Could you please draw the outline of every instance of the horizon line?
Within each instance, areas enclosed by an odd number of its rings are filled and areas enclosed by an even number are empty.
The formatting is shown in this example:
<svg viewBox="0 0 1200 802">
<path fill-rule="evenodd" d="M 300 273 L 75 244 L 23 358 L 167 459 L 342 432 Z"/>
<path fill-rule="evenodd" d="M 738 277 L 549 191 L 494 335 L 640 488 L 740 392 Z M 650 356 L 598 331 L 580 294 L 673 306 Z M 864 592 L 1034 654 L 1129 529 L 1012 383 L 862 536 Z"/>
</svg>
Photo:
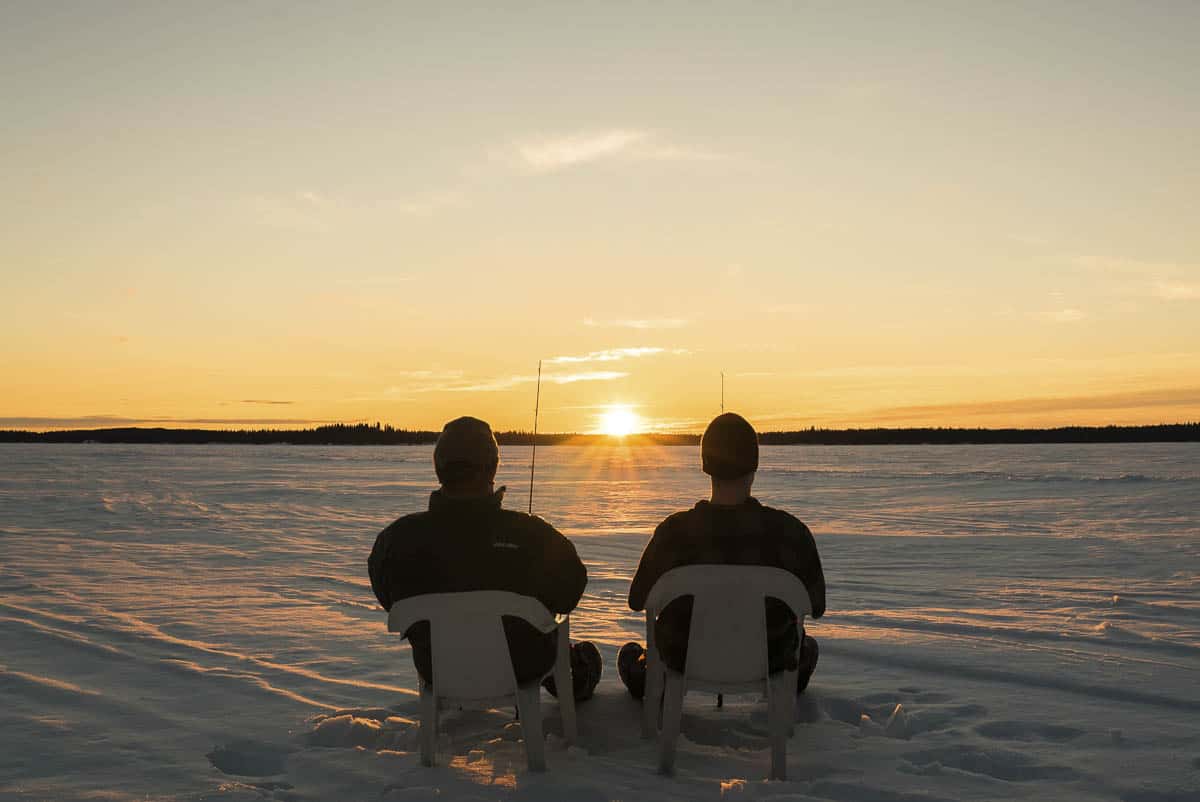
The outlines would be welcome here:
<svg viewBox="0 0 1200 802">
<path fill-rule="evenodd" d="M 408 429 L 380 422 L 355 421 L 327 423 L 302 428 L 262 427 L 211 428 L 166 426 L 114 426 L 95 428 L 0 429 L 0 442 L 22 442 L 21 437 L 39 440 L 120 434 L 207 435 L 225 437 L 313 436 L 324 433 L 369 434 L 377 432 L 381 435 L 401 437 L 414 444 L 435 440 L 441 432 L 433 429 Z M 1196 429 L 1200 432 L 1200 420 L 1137 424 L 1067 424 L 1051 426 L 883 426 L 854 426 L 838 428 L 812 425 L 803 428 L 758 430 L 759 438 L 871 435 L 898 436 L 932 433 L 942 436 L 966 435 L 995 436 L 1032 436 L 1058 433 L 1145 432 Z M 512 445 L 516 438 L 535 439 L 540 443 L 575 439 L 621 441 L 651 439 L 684 441 L 697 440 L 702 436 L 702 431 L 661 431 L 649 430 L 618 435 L 601 432 L 533 432 L 526 429 L 494 430 L 494 435 Z"/>
</svg>

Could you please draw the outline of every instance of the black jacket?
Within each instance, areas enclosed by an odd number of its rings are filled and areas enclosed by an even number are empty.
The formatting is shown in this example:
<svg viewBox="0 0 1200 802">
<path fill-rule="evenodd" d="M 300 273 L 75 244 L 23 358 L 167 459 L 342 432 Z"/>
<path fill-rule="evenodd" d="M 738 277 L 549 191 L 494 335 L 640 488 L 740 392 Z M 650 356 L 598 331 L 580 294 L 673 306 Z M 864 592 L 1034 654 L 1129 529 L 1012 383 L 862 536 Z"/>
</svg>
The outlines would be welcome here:
<svg viewBox="0 0 1200 802">
<path fill-rule="evenodd" d="M 759 565 L 783 568 L 803 581 L 812 602 L 812 618 L 820 618 L 825 612 L 825 581 L 815 541 L 807 526 L 787 512 L 761 505 L 755 498 L 734 506 L 716 505 L 702 500 L 691 509 L 671 515 L 659 525 L 644 552 L 629 591 L 629 607 L 637 611 L 643 610 L 650 590 L 659 578 L 673 568 L 699 564 L 728 565 Z M 683 598 L 669 605 L 660 615 L 655 633 L 664 661 L 675 670 L 682 670 L 686 657 L 686 644 L 691 612 L 691 598 Z M 779 670 L 797 645 L 796 615 L 781 602 L 771 599 L 766 606 L 772 671 Z"/>
<path fill-rule="evenodd" d="M 399 517 L 378 535 L 368 563 L 372 588 L 381 605 L 389 610 L 395 601 L 423 594 L 483 590 L 508 591 L 537 598 L 553 613 L 568 613 L 577 605 L 587 582 L 587 572 L 572 543 L 541 518 L 501 507 L 503 487 L 492 496 L 468 499 L 450 498 L 435 490 L 430 497 L 429 511 Z M 506 619 L 505 623 L 518 680 L 523 682 L 547 669 L 552 662 L 554 641 L 520 620 Z M 422 622 L 407 631 L 419 673 L 428 680 L 430 673 L 428 623 Z"/>
</svg>

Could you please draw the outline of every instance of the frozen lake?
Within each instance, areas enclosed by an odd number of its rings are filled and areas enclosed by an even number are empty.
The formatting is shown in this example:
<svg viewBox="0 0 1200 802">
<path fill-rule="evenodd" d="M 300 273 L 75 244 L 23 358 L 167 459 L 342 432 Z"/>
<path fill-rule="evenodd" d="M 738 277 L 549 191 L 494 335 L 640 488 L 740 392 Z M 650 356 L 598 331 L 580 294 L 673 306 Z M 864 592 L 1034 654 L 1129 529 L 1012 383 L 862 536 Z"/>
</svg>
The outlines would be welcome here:
<svg viewBox="0 0 1200 802">
<path fill-rule="evenodd" d="M 430 447 L 0 445 L 0 799 L 491 799 L 785 798 L 794 800 L 1115 799 L 1139 802 L 1200 798 L 1200 444 L 764 448 L 755 495 L 804 519 L 818 539 L 829 588 L 829 614 L 809 629 L 821 642 L 821 665 L 797 707 L 799 724 L 789 746 L 790 782 L 768 784 L 764 708 L 747 698 L 715 711 L 711 698 L 689 695 L 675 780 L 656 777 L 653 744 L 638 739 L 638 710 L 617 682 L 613 655 L 625 640 L 641 640 L 642 618 L 625 607 L 626 591 L 642 548 L 658 520 L 708 494 L 696 448 L 539 447 L 534 509 L 574 540 L 590 572 L 587 592 L 572 622 L 573 635 L 597 641 L 607 663 L 598 696 L 580 707 L 581 743 L 570 751 L 551 738 L 547 775 L 527 775 L 508 713 L 462 713 L 449 720 L 442 769 L 422 770 L 414 754 L 415 676 L 403 641 L 389 635 L 366 578 L 365 560 L 378 530 L 400 514 L 424 509 L 434 485 Z M 528 449 L 504 447 L 498 483 L 509 485 L 506 507 L 526 508 Z M 908 722 L 904 738 L 884 737 L 876 727 L 900 703 Z M 557 733 L 556 707 L 547 695 L 548 731 Z"/>
</svg>

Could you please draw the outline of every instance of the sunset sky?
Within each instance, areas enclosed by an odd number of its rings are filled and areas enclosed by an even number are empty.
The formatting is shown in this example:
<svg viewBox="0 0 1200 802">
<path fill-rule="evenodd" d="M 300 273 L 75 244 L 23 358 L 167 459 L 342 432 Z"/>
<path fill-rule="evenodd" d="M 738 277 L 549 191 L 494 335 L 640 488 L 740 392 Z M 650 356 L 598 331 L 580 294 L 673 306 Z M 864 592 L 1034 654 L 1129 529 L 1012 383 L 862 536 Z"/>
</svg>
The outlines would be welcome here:
<svg viewBox="0 0 1200 802">
<path fill-rule="evenodd" d="M 16 3 L 0 6 L 0 428 L 299 425 L 362 420 L 429 429 L 463 413 L 488 418 L 499 430 L 531 426 L 538 359 L 544 360 L 541 430 L 593 431 L 610 404 L 629 405 L 651 429 L 697 431 L 719 408 L 722 369 L 728 404 L 763 429 L 827 426 L 1104 424 L 1200 421 L 1200 3 L 516 4 L 507 9 L 423 4 Z"/>
</svg>

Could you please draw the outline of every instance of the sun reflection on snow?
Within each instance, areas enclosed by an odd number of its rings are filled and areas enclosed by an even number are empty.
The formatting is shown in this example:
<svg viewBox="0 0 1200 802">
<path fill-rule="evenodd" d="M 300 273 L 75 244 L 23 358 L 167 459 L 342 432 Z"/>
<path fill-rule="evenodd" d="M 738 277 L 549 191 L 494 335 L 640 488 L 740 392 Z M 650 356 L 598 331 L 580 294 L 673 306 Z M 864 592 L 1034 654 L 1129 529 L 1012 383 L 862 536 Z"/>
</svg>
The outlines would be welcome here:
<svg viewBox="0 0 1200 802">
<path fill-rule="evenodd" d="M 459 771 L 470 781 L 482 786 L 496 786 L 512 790 L 516 788 L 515 762 L 504 758 L 497 761 L 498 755 L 489 755 L 482 750 L 471 750 L 468 754 L 455 756 L 449 764 L 450 768 Z"/>
</svg>

